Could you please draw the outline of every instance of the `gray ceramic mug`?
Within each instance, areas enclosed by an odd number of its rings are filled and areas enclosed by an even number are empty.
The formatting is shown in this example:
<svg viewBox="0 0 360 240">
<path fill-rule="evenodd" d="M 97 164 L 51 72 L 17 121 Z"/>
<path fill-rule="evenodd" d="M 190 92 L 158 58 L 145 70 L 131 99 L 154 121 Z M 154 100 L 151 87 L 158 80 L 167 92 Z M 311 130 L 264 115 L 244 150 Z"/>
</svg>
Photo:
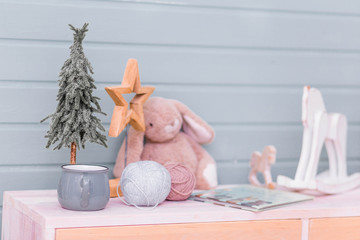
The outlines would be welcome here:
<svg viewBox="0 0 360 240">
<path fill-rule="evenodd" d="M 66 209 L 80 211 L 94 211 L 104 209 L 109 200 L 110 194 L 108 174 L 108 168 L 103 166 L 87 165 L 79 165 L 62 165 L 62 172 L 57 191 L 58 193 L 58 200 L 61 206 Z"/>
</svg>

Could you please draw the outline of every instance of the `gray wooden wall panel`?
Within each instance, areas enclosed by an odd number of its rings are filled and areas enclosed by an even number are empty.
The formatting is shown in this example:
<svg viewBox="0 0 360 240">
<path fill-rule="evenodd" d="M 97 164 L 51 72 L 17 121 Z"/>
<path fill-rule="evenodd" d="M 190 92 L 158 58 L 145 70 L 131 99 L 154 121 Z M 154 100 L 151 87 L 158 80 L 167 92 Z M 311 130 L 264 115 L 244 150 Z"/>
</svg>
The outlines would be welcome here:
<svg viewBox="0 0 360 240">
<path fill-rule="evenodd" d="M 88 35 L 87 41 L 114 43 L 118 42 L 144 44 L 208 46 L 230 46 L 234 47 L 247 46 L 267 48 L 306 48 L 351 50 L 360 48 L 360 44 L 357 40 L 360 36 L 360 22 L 357 17 L 342 17 L 329 15 L 299 14 L 280 12 L 246 11 L 246 10 L 230 11 L 226 9 L 200 8 L 181 8 L 165 5 L 161 6 L 124 3 L 120 4 L 112 2 L 89 2 L 85 4 L 81 2 L 73 2 L 70 6 L 66 1 L 47 4 L 33 4 L 25 2 L 19 3 L 4 3 L 0 11 L 3 20 L 0 26 L 0 38 L 68 41 L 72 34 L 63 27 L 70 22 L 77 25 L 89 20 L 92 24 L 91 31 Z M 17 15 L 27 19 L 32 19 L 32 21 L 17 21 Z M 50 25 L 48 19 L 53 19 Z M 127 32 L 133 29 L 131 35 Z M 113 24 L 109 29 L 109 22 Z M 19 29 L 26 29 L 26 31 L 19 31 Z M 36 17 L 32 16 L 36 12 Z"/>
<path fill-rule="evenodd" d="M 292 161 L 296 162 L 300 155 L 302 136 L 302 129 L 300 126 L 262 125 L 221 125 L 215 124 L 216 137 L 214 143 L 204 146 L 219 163 L 238 161 L 247 162 L 254 150 L 261 151 L 265 145 L 273 144 L 278 148 L 277 160 L 279 162 Z M 38 164 L 39 165 L 60 165 L 66 163 L 69 157 L 69 150 L 65 149 L 53 151 L 45 148 L 46 140 L 44 136 L 48 128 L 47 126 L 43 126 L 5 125 L 3 124 L 0 129 L 0 152 L 7 152 L 6 158 L 3 158 L 0 162 L 0 166 L 6 166 L 11 165 L 18 166 Z M 113 163 L 120 145 L 123 139 L 123 134 L 119 138 L 108 138 L 108 149 L 102 147 L 94 144 L 87 145 L 85 150 L 78 151 L 77 158 L 79 163 L 109 164 Z M 360 154 L 360 149 L 357 144 L 360 140 L 360 126 L 350 126 L 348 140 L 348 160 L 356 160 Z M 9 149 L 17 149 L 21 145 L 21 151 L 9 151 Z M 327 157 L 325 150 L 322 155 L 323 160 Z M 109 124 L 104 126 L 108 128 Z"/>
<path fill-rule="evenodd" d="M 259 0 L 222 0 L 176 0 L 170 1 L 142 0 L 138 1 L 116 0 L 109 1 L 91 0 L 74 1 L 66 0 L 16 0 L 12 1 L 0 0 L 0 202 L 4 190 L 41 189 L 55 188 L 60 174 L 59 166 L 69 162 L 69 149 L 54 151 L 43 148 L 47 140 L 43 138 L 49 123 L 40 124 L 38 120 L 55 111 L 58 73 L 64 61 L 68 58 L 72 35 L 67 23 L 80 26 L 86 21 L 90 22 L 90 29 L 84 42 L 85 53 L 94 67 L 98 90 L 94 93 L 100 97 L 103 110 L 110 115 L 101 117 L 107 128 L 111 118 L 113 103 L 102 88 L 109 85 L 120 84 L 127 58 L 138 58 L 142 83 L 154 85 L 156 89 L 154 95 L 181 100 L 199 115 L 213 125 L 216 132 L 216 140 L 206 148 L 218 162 L 219 182 L 223 184 L 247 182 L 249 156 L 255 150 L 261 150 L 264 145 L 273 144 L 279 149 L 277 163 L 273 169 L 273 174 L 294 175 L 301 148 L 302 133 L 301 118 L 301 103 L 302 87 L 307 84 L 320 88 L 325 99 L 328 111 L 345 113 L 349 120 L 348 153 L 349 172 L 360 171 L 360 111 L 356 111 L 360 100 L 360 4 L 357 0 L 335 1 L 321 0 L 313 1 Z M 78 161 L 113 166 L 123 136 L 109 140 L 109 149 L 88 143 L 86 151 L 78 151 Z M 326 154 L 323 150 L 319 169 L 327 168 Z"/>
<path fill-rule="evenodd" d="M 319 14 L 317 13 L 328 14 L 343 14 L 347 16 L 351 14 L 360 14 L 360 9 L 357 0 L 330 1 L 326 0 L 307 0 L 299 1 L 277 0 L 260 0 L 256 1 L 250 0 L 240 0 L 236 1 L 232 0 L 179 0 L 166 1 L 146 0 L 139 0 L 138 3 L 143 3 L 165 5 L 176 5 L 180 7 L 202 7 L 225 8 L 229 8 L 233 10 L 242 9 L 248 10 L 275 11 L 285 11 L 295 13 L 306 13 L 310 14 L 312 13 Z M 127 0 L 113 0 L 119 2 L 127 2 Z"/>
<path fill-rule="evenodd" d="M 231 10 L 237 10 L 241 9 L 249 11 L 271 11 L 290 12 L 294 14 L 330 14 L 337 15 L 342 14 L 345 16 L 360 14 L 360 8 L 357 0 L 330 1 L 328 0 L 306 0 L 294 2 L 285 0 L 261 0 L 257 1 L 247 0 L 220 0 L 222 1 L 214 0 L 175 0 L 169 1 L 147 0 L 111 0 L 109 1 L 120 3 L 145 4 L 160 5 L 164 5 L 176 7 L 214 8 L 223 8 Z M 46 4 L 46 2 L 39 0 L 31 0 L 31 3 L 36 4 Z M 16 2 L 21 3 L 26 0 L 10 0 L 4 1 L 1 2 Z M 94 2 L 106 2 L 110 0 L 87 0 Z M 73 2 L 68 0 L 62 2 L 69 5 L 73 5 Z M 85 0 L 85 5 L 88 2 Z M 54 2 L 49 3 L 54 5 Z"/>
<path fill-rule="evenodd" d="M 360 69 L 357 64 L 360 60 L 359 51 L 342 53 L 327 51 L 284 50 L 233 48 L 202 48 L 167 46 L 144 46 L 121 44 L 109 45 L 105 43 L 90 43 L 85 40 L 84 45 L 86 56 L 96 68 L 94 77 L 97 82 L 119 82 L 122 76 L 127 59 L 136 56 L 141 68 L 141 76 L 143 81 L 170 84 L 220 84 L 243 85 L 283 85 L 300 86 L 306 84 L 312 84 L 329 86 L 359 86 Z M 68 57 L 70 41 L 66 42 L 43 42 L 4 40 L 0 42 L 0 54 L 8 57 L 0 59 L 0 66 L 9 65 L 0 72 L 0 80 L 7 81 L 56 81 L 59 72 L 59 68 Z M 97 66 L 107 66 L 103 68 Z"/>
<path fill-rule="evenodd" d="M 195 112 L 211 123 L 284 123 L 299 124 L 301 120 L 301 106 L 302 86 L 296 87 L 256 87 L 220 86 L 160 85 L 155 85 L 157 88 L 152 96 L 160 96 L 170 98 L 178 99 L 188 105 Z M 46 116 L 54 111 L 56 107 L 56 100 L 57 88 L 54 83 L 52 87 L 45 88 L 38 84 L 29 85 L 25 88 L 23 83 L 10 87 L 4 87 L 0 88 L 0 102 L 6 102 L 2 107 L 2 113 L 0 116 L 0 122 L 7 123 L 11 122 L 18 123 L 36 123 Z M 341 112 L 347 115 L 349 122 L 360 122 L 360 111 L 354 111 L 354 104 L 360 101 L 360 88 L 322 88 L 322 92 L 329 112 Z M 114 104 L 105 92 L 103 84 L 98 84 L 98 90 L 93 93 L 101 98 L 101 105 L 108 116 L 104 116 L 100 115 L 99 118 L 106 122 L 110 122 L 112 111 Z"/>
</svg>

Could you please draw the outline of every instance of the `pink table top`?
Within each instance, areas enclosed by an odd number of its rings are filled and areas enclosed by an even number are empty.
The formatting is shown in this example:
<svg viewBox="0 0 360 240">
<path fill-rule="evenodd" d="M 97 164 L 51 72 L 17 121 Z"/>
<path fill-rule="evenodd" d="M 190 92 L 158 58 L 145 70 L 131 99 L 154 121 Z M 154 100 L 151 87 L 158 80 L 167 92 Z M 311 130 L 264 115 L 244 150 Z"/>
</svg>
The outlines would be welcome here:
<svg viewBox="0 0 360 240">
<path fill-rule="evenodd" d="M 60 207 L 55 190 L 23 191 L 13 191 L 4 193 L 4 210 L 13 208 L 29 217 L 38 224 L 46 228 L 68 228 L 81 227 L 104 226 L 153 224 L 179 223 L 200 222 L 235 221 L 248 220 L 289 219 L 300 219 L 334 217 L 341 217 L 360 216 L 360 189 L 357 189 L 340 195 L 336 195 L 316 197 L 314 200 L 298 203 L 275 209 L 256 213 L 243 210 L 213 205 L 213 204 L 191 201 L 174 202 L 166 201 L 154 209 L 148 211 L 125 205 L 118 199 L 111 199 L 105 210 L 89 212 L 82 212 L 66 210 Z M 3 217 L 3 222 L 8 220 Z"/>
</svg>

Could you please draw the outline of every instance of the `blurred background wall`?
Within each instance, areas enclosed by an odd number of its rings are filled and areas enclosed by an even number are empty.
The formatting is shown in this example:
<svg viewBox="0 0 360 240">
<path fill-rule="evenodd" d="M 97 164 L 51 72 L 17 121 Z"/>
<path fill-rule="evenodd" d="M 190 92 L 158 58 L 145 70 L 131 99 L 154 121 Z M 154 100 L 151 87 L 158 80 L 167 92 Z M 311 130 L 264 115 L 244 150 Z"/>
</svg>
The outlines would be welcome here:
<svg viewBox="0 0 360 240">
<path fill-rule="evenodd" d="M 349 121 L 348 150 L 349 172 L 360 171 L 360 110 L 360 2 L 355 0 L 341 1 L 331 1 L 241 0 L 204 1 L 198 0 L 174 0 L 168 1 L 146 0 L 135 1 L 107 0 L 62 1 L 58 0 L 0 1 L 0 203 L 2 203 L 2 192 L 8 190 L 41 189 L 54 189 L 57 185 L 61 165 L 69 162 L 69 149 L 54 151 L 45 148 L 48 123 L 40 124 L 40 120 L 55 110 L 58 74 L 63 63 L 69 56 L 69 47 L 72 43 L 72 33 L 67 24 L 79 27 L 89 21 L 89 31 L 84 41 L 85 54 L 94 67 L 97 90 L 94 95 L 101 97 L 101 106 L 108 116 L 102 118 L 105 128 L 109 127 L 113 106 L 113 102 L 105 92 L 103 87 L 120 84 L 128 58 L 136 58 L 139 63 L 142 84 L 155 86 L 156 90 L 153 95 L 177 99 L 183 102 L 212 125 L 216 131 L 216 140 L 206 147 L 217 161 L 220 184 L 237 183 L 247 183 L 248 164 L 251 153 L 255 150 L 261 150 L 265 145 L 274 144 L 278 150 L 277 162 L 273 169 L 274 180 L 277 174 L 294 175 L 300 153 L 302 136 L 301 113 L 301 99 L 303 86 L 308 84 L 321 90 L 329 111 L 346 113 Z M 108 139 L 109 149 L 87 143 L 86 149 L 78 152 L 78 163 L 89 163 L 113 166 L 123 136 Z M 326 154 L 323 150 L 321 168 L 326 168 Z"/>
</svg>

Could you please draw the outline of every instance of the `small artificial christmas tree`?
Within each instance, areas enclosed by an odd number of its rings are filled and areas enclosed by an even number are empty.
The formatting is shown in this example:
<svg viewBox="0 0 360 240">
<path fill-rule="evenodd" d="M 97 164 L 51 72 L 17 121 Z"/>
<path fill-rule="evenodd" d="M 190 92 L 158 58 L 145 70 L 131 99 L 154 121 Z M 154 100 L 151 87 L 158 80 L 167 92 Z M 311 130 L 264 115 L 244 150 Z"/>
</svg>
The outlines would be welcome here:
<svg viewBox="0 0 360 240">
<path fill-rule="evenodd" d="M 99 98 L 91 95 L 95 88 L 94 80 L 90 74 L 94 74 L 91 64 L 85 56 L 83 51 L 82 42 L 88 29 L 87 30 L 88 22 L 80 30 L 69 24 L 70 28 L 74 31 L 74 43 L 70 48 L 71 50 L 70 57 L 64 64 L 59 75 L 59 89 L 57 97 L 58 104 L 55 112 L 41 121 L 42 122 L 51 117 L 50 129 L 45 137 L 49 139 L 46 146 L 47 148 L 59 141 L 58 145 L 55 146 L 54 150 L 63 147 L 71 147 L 71 155 L 70 164 L 76 164 L 76 148 L 81 146 L 85 149 L 85 142 L 88 141 L 97 143 L 106 147 L 106 137 L 97 130 L 105 131 L 100 119 L 93 115 L 93 113 L 100 113 L 106 115 L 102 111 L 98 102 Z"/>
</svg>

